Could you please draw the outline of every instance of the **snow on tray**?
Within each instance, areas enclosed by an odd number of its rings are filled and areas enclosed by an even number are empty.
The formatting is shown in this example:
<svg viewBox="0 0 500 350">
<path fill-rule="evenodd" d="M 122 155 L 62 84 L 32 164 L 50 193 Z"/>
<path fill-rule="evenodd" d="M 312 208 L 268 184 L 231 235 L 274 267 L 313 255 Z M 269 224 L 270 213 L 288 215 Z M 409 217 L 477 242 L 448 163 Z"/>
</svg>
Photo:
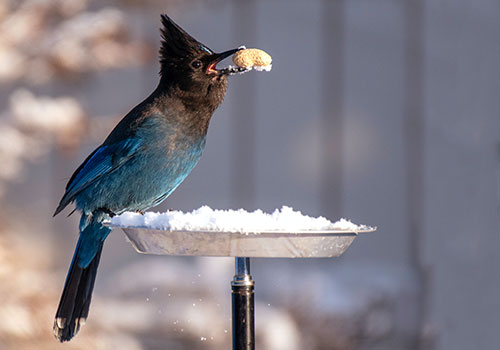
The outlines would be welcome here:
<svg viewBox="0 0 500 350">
<path fill-rule="evenodd" d="M 295 211 L 290 207 L 284 206 L 280 209 L 276 209 L 272 214 L 265 213 L 260 209 L 253 212 L 248 212 L 242 209 L 236 210 L 215 210 L 207 206 L 203 206 L 187 214 L 181 211 L 171 211 L 163 213 L 147 212 L 143 215 L 135 212 L 126 212 L 111 219 L 111 225 L 121 227 L 139 227 L 175 231 L 214 231 L 237 232 L 263 232 L 276 231 L 287 232 L 310 231 L 322 231 L 339 230 L 351 232 L 356 232 L 373 229 L 364 225 L 357 225 L 345 219 L 340 220 L 334 223 L 323 217 L 314 218 L 303 214 L 299 211 Z"/>
</svg>

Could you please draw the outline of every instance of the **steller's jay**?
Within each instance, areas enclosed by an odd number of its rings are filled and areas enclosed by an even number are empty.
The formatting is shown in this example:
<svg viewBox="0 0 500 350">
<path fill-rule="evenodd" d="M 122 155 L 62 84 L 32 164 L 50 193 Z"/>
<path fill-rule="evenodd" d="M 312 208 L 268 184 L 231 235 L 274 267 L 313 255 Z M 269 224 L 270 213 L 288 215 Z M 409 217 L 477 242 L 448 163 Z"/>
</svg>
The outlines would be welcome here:
<svg viewBox="0 0 500 350">
<path fill-rule="evenodd" d="M 159 54 L 161 67 L 159 84 L 149 97 L 132 109 L 117 125 L 105 140 L 76 170 L 68 182 L 65 192 L 54 214 L 61 212 L 68 204 L 75 202 L 76 210 L 81 211 L 78 242 L 68 273 L 54 323 L 54 333 L 59 342 L 68 341 L 76 334 L 87 317 L 98 266 L 104 242 L 111 229 L 102 224 L 108 217 L 128 211 L 143 211 L 164 201 L 187 176 L 198 162 L 204 148 L 208 125 L 213 113 L 223 100 L 227 85 L 227 76 L 245 71 L 245 68 L 234 68 L 216 69 L 217 62 L 237 52 L 240 48 L 220 53 L 215 53 L 188 34 L 166 15 L 162 15 L 162 41 Z"/>
</svg>

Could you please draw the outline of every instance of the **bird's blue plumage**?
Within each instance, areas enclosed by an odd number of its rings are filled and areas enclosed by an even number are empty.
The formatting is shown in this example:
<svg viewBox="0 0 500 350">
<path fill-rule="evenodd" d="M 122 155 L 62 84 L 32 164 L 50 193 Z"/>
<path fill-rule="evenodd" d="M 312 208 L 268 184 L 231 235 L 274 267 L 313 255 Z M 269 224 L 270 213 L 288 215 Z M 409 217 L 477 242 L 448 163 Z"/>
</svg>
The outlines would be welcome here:
<svg viewBox="0 0 500 350">
<path fill-rule="evenodd" d="M 102 225 L 102 221 L 106 218 L 106 213 L 99 212 L 91 216 L 82 215 L 80 223 L 80 235 L 78 245 L 76 250 L 78 254 L 75 254 L 76 263 L 82 268 L 87 268 L 104 242 L 111 230 L 109 227 Z"/>
<path fill-rule="evenodd" d="M 185 178 L 198 162 L 205 144 L 205 135 L 187 135 L 181 131 L 179 127 L 170 123 L 166 118 L 156 115 L 147 117 L 135 133 L 134 137 L 108 145 L 102 144 L 76 175 L 67 190 L 68 200 L 75 200 L 77 208 L 87 215 L 100 208 L 104 208 L 108 211 L 117 214 L 127 211 L 143 211 L 159 203 L 169 195 Z"/>
<path fill-rule="evenodd" d="M 72 180 L 68 185 L 60 206 L 64 207 L 75 198 L 75 196 L 96 182 L 103 176 L 112 172 L 117 169 L 134 156 L 134 152 L 140 147 L 142 140 L 130 138 L 111 145 L 104 145 L 98 148 L 84 164 L 82 168 L 77 172 Z"/>
</svg>

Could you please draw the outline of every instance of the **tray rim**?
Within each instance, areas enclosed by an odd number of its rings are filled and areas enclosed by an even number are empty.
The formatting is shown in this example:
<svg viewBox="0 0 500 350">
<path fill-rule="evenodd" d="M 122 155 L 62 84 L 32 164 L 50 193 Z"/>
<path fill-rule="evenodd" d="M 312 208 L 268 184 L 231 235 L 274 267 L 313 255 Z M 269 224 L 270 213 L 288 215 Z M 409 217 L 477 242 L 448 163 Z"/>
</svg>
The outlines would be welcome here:
<svg viewBox="0 0 500 350">
<path fill-rule="evenodd" d="M 355 230 L 308 230 L 286 231 L 271 230 L 267 231 L 230 231 L 208 230 L 177 230 L 153 228 L 144 226 L 125 226 L 113 225 L 106 223 L 107 226 L 111 228 L 116 228 L 124 230 L 142 230 L 163 233 L 172 233 L 201 234 L 205 233 L 212 234 L 230 235 L 253 236 L 270 236 L 274 235 L 285 236 L 308 236 L 306 235 L 315 236 L 348 235 L 355 235 L 374 232 L 377 231 L 377 227 L 370 227 L 368 226 L 364 229 L 353 231 Z"/>
</svg>

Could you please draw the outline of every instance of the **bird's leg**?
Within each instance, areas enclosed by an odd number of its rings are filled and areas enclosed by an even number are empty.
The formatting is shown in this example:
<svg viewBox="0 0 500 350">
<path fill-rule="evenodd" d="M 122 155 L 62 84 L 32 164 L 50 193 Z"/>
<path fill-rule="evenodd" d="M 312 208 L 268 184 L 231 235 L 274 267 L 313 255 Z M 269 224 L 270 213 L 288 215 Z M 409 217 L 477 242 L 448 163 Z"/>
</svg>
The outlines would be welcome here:
<svg viewBox="0 0 500 350">
<path fill-rule="evenodd" d="M 98 211 L 100 211 L 106 214 L 110 217 L 112 217 L 116 215 L 114 212 L 107 208 L 103 207 L 102 207 L 97 210 Z"/>
</svg>

